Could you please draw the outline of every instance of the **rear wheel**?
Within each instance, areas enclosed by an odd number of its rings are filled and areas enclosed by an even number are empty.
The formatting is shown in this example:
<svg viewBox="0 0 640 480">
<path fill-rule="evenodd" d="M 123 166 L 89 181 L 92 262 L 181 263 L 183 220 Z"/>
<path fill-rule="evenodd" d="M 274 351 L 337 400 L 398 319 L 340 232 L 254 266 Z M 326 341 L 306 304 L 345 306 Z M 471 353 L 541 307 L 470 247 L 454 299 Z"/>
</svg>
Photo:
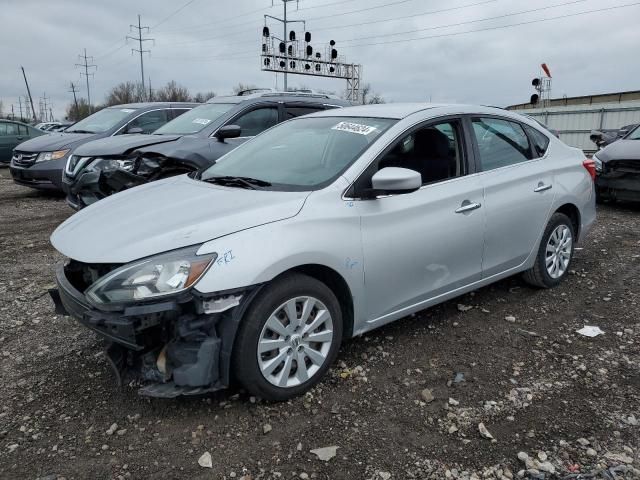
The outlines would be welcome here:
<svg viewBox="0 0 640 480">
<path fill-rule="evenodd" d="M 559 284 L 568 273 L 572 260 L 575 235 L 573 223 L 564 213 L 555 213 L 551 218 L 546 228 L 542 238 L 534 266 L 523 274 L 524 280 L 534 286 L 542 288 L 552 288 Z"/>
<path fill-rule="evenodd" d="M 239 382 L 251 393 L 267 400 L 282 401 L 303 393 L 319 382 L 337 356 L 342 337 L 342 317 L 339 302 L 331 290 L 322 282 L 302 274 L 292 274 L 277 280 L 265 288 L 252 303 L 242 321 L 234 346 L 233 359 L 235 375 Z"/>
</svg>

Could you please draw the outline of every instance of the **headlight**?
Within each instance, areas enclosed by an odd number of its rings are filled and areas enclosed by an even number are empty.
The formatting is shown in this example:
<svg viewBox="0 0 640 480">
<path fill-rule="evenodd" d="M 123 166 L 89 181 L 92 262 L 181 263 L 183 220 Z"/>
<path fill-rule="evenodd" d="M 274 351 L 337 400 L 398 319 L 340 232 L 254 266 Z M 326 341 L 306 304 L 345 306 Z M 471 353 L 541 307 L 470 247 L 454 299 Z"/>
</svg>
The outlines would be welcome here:
<svg viewBox="0 0 640 480">
<path fill-rule="evenodd" d="M 127 303 L 155 298 L 178 293 L 191 287 L 205 272 L 217 257 L 216 253 L 197 256 L 193 247 L 164 254 L 123 266 L 102 277 L 89 287 L 86 294 L 90 301 L 98 304 L 121 303 Z"/>
<path fill-rule="evenodd" d="M 595 164 L 595 168 L 596 172 L 602 172 L 603 168 L 603 165 L 601 160 L 594 154 L 592 158 L 593 159 Z"/>
<path fill-rule="evenodd" d="M 43 152 L 39 153 L 36 159 L 36 162 L 40 162 L 52 160 L 56 160 L 64 157 L 69 152 L 69 148 L 65 150 L 61 150 L 49 152 Z"/>
<path fill-rule="evenodd" d="M 134 160 L 124 159 L 99 159 L 91 164 L 90 168 L 94 170 L 111 171 L 119 169 L 127 171 L 132 171 L 134 167 Z"/>
</svg>

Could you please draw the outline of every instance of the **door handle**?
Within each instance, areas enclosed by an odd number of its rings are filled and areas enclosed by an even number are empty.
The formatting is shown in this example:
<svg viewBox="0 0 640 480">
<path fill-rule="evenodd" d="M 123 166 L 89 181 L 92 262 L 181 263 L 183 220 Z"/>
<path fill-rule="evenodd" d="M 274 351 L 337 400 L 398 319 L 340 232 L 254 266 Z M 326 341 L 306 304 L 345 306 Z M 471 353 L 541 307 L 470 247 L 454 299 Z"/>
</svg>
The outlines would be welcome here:
<svg viewBox="0 0 640 480">
<path fill-rule="evenodd" d="M 534 190 L 535 193 L 539 193 L 550 189 L 552 188 L 552 185 L 551 184 L 547 185 L 541 182 L 540 182 L 536 188 Z"/>
<path fill-rule="evenodd" d="M 455 209 L 455 213 L 464 213 L 472 211 L 477 209 L 481 207 L 481 203 L 473 203 L 467 200 L 465 200 L 460 207 L 456 210 Z"/>
</svg>

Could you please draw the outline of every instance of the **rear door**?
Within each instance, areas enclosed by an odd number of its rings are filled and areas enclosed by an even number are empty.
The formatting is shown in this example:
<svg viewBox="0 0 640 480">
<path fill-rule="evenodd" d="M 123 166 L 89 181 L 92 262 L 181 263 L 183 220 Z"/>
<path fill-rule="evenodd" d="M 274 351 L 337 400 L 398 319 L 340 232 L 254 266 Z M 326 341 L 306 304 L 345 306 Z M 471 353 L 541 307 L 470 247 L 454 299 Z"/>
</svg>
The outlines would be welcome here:
<svg viewBox="0 0 640 480">
<path fill-rule="evenodd" d="M 539 156 L 521 124 L 517 122 L 499 117 L 484 116 L 471 118 L 477 156 L 482 171 L 479 176 L 484 188 L 484 198 L 486 210 L 486 226 L 483 262 L 483 277 L 486 278 L 519 266 L 526 260 L 535 247 L 544 230 L 554 198 L 552 170 L 548 166 L 548 159 Z"/>
</svg>

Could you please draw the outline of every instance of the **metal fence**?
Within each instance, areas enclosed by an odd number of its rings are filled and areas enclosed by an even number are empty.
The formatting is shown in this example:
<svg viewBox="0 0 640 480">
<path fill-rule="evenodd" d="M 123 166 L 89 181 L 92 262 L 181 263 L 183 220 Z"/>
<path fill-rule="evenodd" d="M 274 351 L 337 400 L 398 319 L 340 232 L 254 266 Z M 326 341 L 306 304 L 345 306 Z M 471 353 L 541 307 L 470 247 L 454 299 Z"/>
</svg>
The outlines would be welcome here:
<svg viewBox="0 0 640 480">
<path fill-rule="evenodd" d="M 537 109 L 512 107 L 511 109 L 531 116 L 548 126 L 549 128 L 557 131 L 561 140 L 567 144 L 581 149 L 587 153 L 596 152 L 596 146 L 589 138 L 591 131 L 601 129 L 617 129 L 624 126 L 640 122 L 640 101 L 631 101 L 627 102 L 561 106 Z"/>
</svg>

